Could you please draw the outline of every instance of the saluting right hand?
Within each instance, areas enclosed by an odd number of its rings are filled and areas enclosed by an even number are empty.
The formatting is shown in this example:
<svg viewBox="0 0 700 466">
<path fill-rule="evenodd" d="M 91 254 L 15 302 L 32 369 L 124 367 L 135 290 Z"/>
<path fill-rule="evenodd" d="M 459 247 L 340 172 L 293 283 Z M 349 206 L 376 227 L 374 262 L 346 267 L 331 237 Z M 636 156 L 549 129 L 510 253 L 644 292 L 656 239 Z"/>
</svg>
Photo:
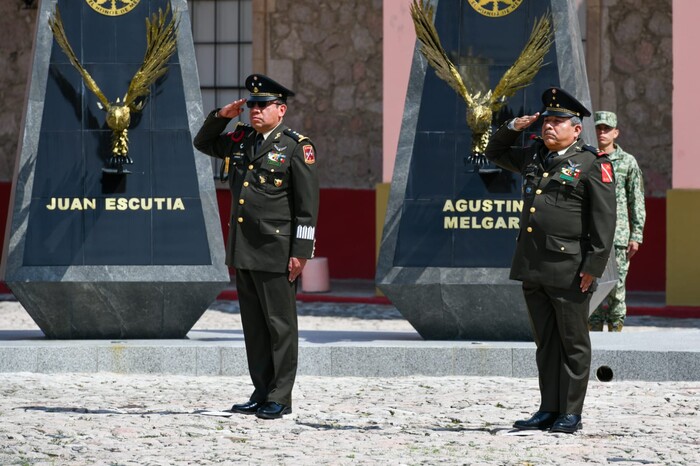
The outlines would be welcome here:
<svg viewBox="0 0 700 466">
<path fill-rule="evenodd" d="M 247 99 L 243 98 L 232 102 L 223 107 L 218 111 L 218 115 L 222 117 L 229 118 L 233 118 L 237 117 L 242 114 L 244 110 L 243 106 Z"/>
<path fill-rule="evenodd" d="M 527 115 L 516 118 L 514 120 L 513 126 L 516 130 L 521 131 L 533 124 L 539 117 L 540 113 L 538 112 L 533 115 Z"/>
</svg>

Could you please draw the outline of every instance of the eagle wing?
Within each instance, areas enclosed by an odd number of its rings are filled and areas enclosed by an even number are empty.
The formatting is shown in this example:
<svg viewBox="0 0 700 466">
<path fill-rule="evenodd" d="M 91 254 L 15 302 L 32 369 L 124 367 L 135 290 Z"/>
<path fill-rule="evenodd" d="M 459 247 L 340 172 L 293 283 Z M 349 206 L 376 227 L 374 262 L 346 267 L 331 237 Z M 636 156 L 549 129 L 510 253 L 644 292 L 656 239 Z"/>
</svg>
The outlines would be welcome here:
<svg viewBox="0 0 700 466">
<path fill-rule="evenodd" d="M 143 106 L 143 101 L 137 101 L 150 93 L 150 86 L 166 73 L 168 61 L 177 48 L 177 33 L 179 22 L 172 14 L 169 21 L 167 17 L 170 12 L 170 3 L 164 13 L 161 9 L 146 20 L 147 38 L 147 47 L 142 64 L 131 80 L 129 87 L 124 97 L 124 105 L 128 106 L 133 111 L 140 111 Z"/>
<path fill-rule="evenodd" d="M 465 101 L 470 108 L 475 105 L 474 100 L 467 88 L 458 70 L 449 58 L 441 44 L 437 31 L 432 21 L 434 10 L 432 6 L 428 6 L 428 1 L 413 0 L 410 10 L 416 32 L 417 37 L 421 44 L 421 51 L 438 76 L 457 92 Z"/>
<path fill-rule="evenodd" d="M 527 43 L 514 63 L 504 74 L 491 95 L 490 102 L 491 109 L 495 112 L 499 110 L 508 98 L 513 96 L 518 90 L 528 86 L 543 64 L 544 57 L 549 50 L 553 41 L 552 20 L 551 12 L 548 12 L 536 22 Z"/>
<path fill-rule="evenodd" d="M 81 64 L 77 58 L 67 38 L 60 13 L 57 4 L 54 13 L 49 19 L 49 26 L 52 31 L 56 41 L 68 58 L 71 63 L 81 75 L 86 86 L 93 92 L 100 102 L 105 108 L 109 108 L 110 104 L 108 100 L 104 95 L 97 84 L 85 68 Z"/>
</svg>

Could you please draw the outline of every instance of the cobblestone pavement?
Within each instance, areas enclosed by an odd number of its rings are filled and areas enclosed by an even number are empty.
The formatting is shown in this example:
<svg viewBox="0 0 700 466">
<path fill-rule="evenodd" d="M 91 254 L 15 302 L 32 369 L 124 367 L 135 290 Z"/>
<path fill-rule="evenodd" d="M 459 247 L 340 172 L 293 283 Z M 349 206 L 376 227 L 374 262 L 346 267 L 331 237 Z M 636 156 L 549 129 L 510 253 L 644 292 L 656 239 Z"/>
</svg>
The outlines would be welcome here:
<svg viewBox="0 0 700 466">
<path fill-rule="evenodd" d="M 203 415 L 203 411 L 224 409 L 247 398 L 252 390 L 248 377 L 206 377 L 98 374 L 60 374 L 0 373 L 0 465 L 181 465 L 190 464 L 317 465 L 433 464 L 456 465 L 574 465 L 578 464 L 663 465 L 700 465 L 700 382 L 590 382 L 584 414 L 584 429 L 574 435 L 511 431 L 513 420 L 528 417 L 538 406 L 538 392 L 536 379 L 418 376 L 401 378 L 299 377 L 294 392 L 294 414 L 281 420 L 265 421 L 249 416 L 234 415 L 229 417 Z M 387 330 L 405 331 L 412 328 L 392 306 L 352 304 L 302 303 L 299 310 L 300 329 Z M 241 328 L 236 302 L 217 302 L 203 316 L 194 328 Z M 699 319 L 663 319 L 648 317 L 630 317 L 624 331 L 700 329 Z M 34 329 L 38 328 L 17 302 L 0 302 L 0 329 Z"/>
<path fill-rule="evenodd" d="M 534 379 L 456 377 L 354 378 L 299 377 L 295 390 L 294 414 L 271 422 L 248 416 L 214 417 L 197 413 L 203 410 L 228 408 L 232 402 L 244 400 L 251 390 L 247 377 L 198 377 L 103 374 L 65 374 L 55 375 L 16 373 L 2 375 L 0 406 L 0 464 L 75 465 L 109 464 L 114 465 L 257 464 L 313 465 L 318 464 L 347 465 L 452 464 L 536 465 L 547 464 L 696 465 L 700 463 L 700 383 L 591 382 L 584 414 L 584 429 L 574 435 L 533 432 L 520 436 L 509 428 L 514 420 L 527 416 L 536 407 L 537 385 Z"/>
</svg>

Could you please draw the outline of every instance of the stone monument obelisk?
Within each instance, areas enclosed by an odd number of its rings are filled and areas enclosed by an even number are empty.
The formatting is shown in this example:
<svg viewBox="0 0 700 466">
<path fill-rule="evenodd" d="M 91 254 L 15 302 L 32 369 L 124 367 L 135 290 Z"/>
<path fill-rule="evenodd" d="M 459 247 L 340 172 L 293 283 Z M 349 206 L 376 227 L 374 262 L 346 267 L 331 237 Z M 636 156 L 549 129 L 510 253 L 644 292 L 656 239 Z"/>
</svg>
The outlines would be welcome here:
<svg viewBox="0 0 700 466">
<path fill-rule="evenodd" d="M 428 65 L 416 44 L 376 274 L 377 286 L 425 339 L 531 340 L 531 332 L 520 283 L 509 279 L 509 270 L 519 226 L 522 180 L 489 164 L 476 163 L 471 151 L 472 133 L 465 121 L 466 104 Z M 551 86 L 562 87 L 575 95 L 590 109 L 590 99 L 578 20 L 571 1 L 521 0 L 504 6 L 499 2 L 479 2 L 472 0 L 435 0 L 429 3 L 435 8 L 435 24 L 443 47 L 460 72 L 477 91 L 485 92 L 495 87 L 500 78 L 516 59 L 527 41 L 536 19 L 551 11 L 555 40 L 531 85 L 517 92 L 492 119 L 495 128 L 514 116 L 540 112 L 542 91 Z M 616 277 L 614 261 L 610 261 L 591 303 L 597 306 L 613 287 Z M 584 122 L 583 140 L 590 144 L 596 144 L 592 121 Z M 525 131 L 519 144 L 528 145 L 530 136 L 539 134 L 540 125 Z"/>
<path fill-rule="evenodd" d="M 142 0 L 99 2 L 92 0 L 45 0 L 40 3 L 31 76 L 13 183 L 2 268 L 7 285 L 48 338 L 85 339 L 183 338 L 229 281 L 210 161 L 195 152 L 191 141 L 203 119 L 198 76 L 186 0 Z M 114 165 L 114 133 L 98 98 L 55 40 L 49 23 L 58 6 L 66 36 L 80 64 L 114 106 L 123 100 L 137 71 L 145 61 L 148 18 L 157 18 L 158 12 L 169 12 L 178 20 L 176 50 L 167 63 L 167 72 L 151 86 L 139 112 L 132 111 L 128 131 L 129 166 Z"/>
</svg>

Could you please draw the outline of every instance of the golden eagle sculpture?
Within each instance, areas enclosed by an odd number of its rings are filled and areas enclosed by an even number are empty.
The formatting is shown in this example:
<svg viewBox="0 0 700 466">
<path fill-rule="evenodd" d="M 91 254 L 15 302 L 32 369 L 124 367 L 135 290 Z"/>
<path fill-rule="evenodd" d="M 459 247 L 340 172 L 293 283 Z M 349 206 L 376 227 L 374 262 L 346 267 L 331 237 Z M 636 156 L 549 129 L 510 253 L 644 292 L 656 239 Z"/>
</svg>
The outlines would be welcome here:
<svg viewBox="0 0 700 466">
<path fill-rule="evenodd" d="M 514 95 L 518 90 L 528 86 L 543 64 L 543 60 L 553 41 L 551 13 L 547 13 L 535 23 L 527 43 L 514 63 L 505 73 L 495 88 L 484 93 L 471 91 L 457 68 L 449 58 L 441 43 L 433 22 L 434 8 L 428 5 L 428 1 L 414 0 L 410 8 L 417 37 L 421 44 L 420 50 L 439 78 L 443 80 L 463 98 L 467 106 L 466 122 L 472 131 L 472 147 L 471 160 L 483 165 L 485 163 L 484 152 L 490 138 L 493 115 L 500 110 L 508 98 Z"/>
<path fill-rule="evenodd" d="M 169 4 L 165 12 L 160 9 L 149 18 L 146 18 L 147 45 L 142 64 L 131 80 L 128 89 L 122 98 L 117 98 L 115 102 L 109 102 L 95 81 L 78 60 L 66 36 L 62 20 L 57 5 L 53 15 L 49 19 L 49 25 L 57 42 L 72 64 L 81 75 L 85 84 L 99 100 L 98 107 L 107 113 L 106 120 L 107 125 L 112 131 L 111 157 L 109 163 L 110 168 L 102 169 L 107 172 L 130 173 L 123 169 L 123 165 L 134 163 L 128 154 L 128 131 L 131 121 L 131 115 L 141 111 L 144 107 L 152 85 L 167 72 L 166 64 L 177 48 L 177 39 L 178 21 L 171 13 Z"/>
</svg>

